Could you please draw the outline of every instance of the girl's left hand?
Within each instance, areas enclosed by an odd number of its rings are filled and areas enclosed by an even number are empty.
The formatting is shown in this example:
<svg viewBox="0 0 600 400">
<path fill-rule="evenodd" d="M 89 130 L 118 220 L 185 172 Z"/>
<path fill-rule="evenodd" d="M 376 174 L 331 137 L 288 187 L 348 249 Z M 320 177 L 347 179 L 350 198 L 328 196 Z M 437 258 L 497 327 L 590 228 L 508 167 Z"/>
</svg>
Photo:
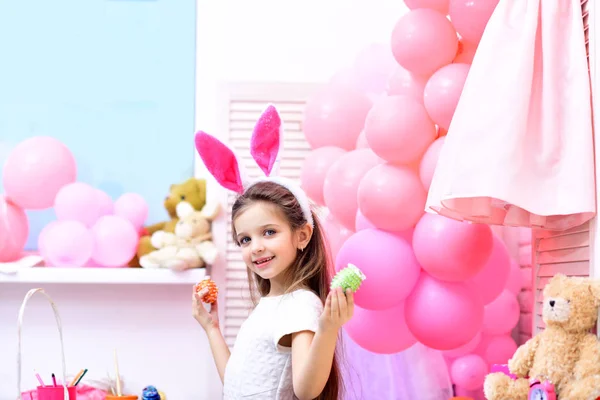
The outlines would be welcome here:
<svg viewBox="0 0 600 400">
<path fill-rule="evenodd" d="M 324 309 L 319 321 L 320 328 L 324 330 L 329 330 L 333 329 L 338 330 L 347 322 L 352 318 L 354 311 L 354 302 L 353 293 L 349 288 L 344 295 L 343 289 L 337 288 L 334 290 L 330 291 L 325 304 Z"/>
</svg>

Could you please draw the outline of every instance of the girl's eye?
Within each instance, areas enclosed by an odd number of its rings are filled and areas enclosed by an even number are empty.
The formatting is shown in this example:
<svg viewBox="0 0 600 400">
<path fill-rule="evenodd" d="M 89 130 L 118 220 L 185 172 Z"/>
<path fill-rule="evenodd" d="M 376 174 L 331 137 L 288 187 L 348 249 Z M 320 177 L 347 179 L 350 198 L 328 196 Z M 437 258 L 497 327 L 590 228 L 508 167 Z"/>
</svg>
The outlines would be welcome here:
<svg viewBox="0 0 600 400">
<path fill-rule="evenodd" d="M 265 231 L 265 235 L 270 236 L 275 234 L 276 233 L 275 230 L 271 229 L 269 229 Z"/>
<path fill-rule="evenodd" d="M 249 237 L 244 237 L 239 240 L 240 245 L 248 244 L 247 243 L 251 240 L 250 239 Z"/>
</svg>

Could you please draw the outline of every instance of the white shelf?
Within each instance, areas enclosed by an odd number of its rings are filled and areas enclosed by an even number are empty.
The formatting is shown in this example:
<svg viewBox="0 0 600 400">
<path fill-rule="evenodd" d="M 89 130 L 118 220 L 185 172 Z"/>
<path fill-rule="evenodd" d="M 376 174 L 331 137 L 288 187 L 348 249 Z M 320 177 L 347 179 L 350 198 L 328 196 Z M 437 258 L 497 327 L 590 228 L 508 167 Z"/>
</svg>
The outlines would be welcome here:
<svg viewBox="0 0 600 400">
<path fill-rule="evenodd" d="M 22 269 L 14 273 L 8 274 L 0 273 L 0 283 L 42 283 L 65 284 L 137 284 L 142 285 L 151 284 L 158 285 L 195 284 L 205 277 L 206 270 L 202 268 L 178 272 L 167 269 L 121 268 L 94 268 L 88 267 L 72 268 L 34 267 Z"/>
</svg>

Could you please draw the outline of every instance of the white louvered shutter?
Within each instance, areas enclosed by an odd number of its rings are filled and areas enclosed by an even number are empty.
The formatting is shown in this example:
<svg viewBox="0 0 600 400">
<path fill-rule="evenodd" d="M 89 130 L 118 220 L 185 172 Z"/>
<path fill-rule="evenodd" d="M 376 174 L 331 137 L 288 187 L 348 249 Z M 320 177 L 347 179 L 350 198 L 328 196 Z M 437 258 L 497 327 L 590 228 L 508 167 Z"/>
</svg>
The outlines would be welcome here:
<svg viewBox="0 0 600 400">
<path fill-rule="evenodd" d="M 296 84 L 262 83 L 260 84 L 231 84 L 224 88 L 222 106 L 228 111 L 221 114 L 227 119 L 226 123 L 228 135 L 228 143 L 234 148 L 244 164 L 251 178 L 257 178 L 262 172 L 251 157 L 249 146 L 252 130 L 262 111 L 270 104 L 274 104 L 279 110 L 284 126 L 284 143 L 280 169 L 280 175 L 293 180 L 299 183 L 302 164 L 310 149 L 302 130 L 302 122 L 305 105 L 310 96 L 319 88 L 319 84 Z M 225 287 L 224 322 L 224 335 L 228 345 L 232 346 L 241 325 L 247 317 L 252 305 L 248 291 L 246 267 L 242 260 L 240 250 L 233 241 L 230 223 L 231 217 L 231 208 L 235 200 L 235 194 L 228 194 L 226 217 L 227 222 Z"/>
<path fill-rule="evenodd" d="M 590 276 L 592 266 L 590 262 L 592 249 L 590 245 L 592 236 L 590 227 L 598 221 L 593 221 L 565 231 L 554 231 L 534 230 L 533 250 L 533 274 L 534 296 L 535 300 L 533 318 L 533 336 L 545 328 L 542 318 L 543 289 L 549 279 L 557 273 L 561 273 L 571 276 Z M 589 65 L 589 36 L 589 0 L 581 0 L 582 16 L 584 23 L 586 46 Z"/>
</svg>

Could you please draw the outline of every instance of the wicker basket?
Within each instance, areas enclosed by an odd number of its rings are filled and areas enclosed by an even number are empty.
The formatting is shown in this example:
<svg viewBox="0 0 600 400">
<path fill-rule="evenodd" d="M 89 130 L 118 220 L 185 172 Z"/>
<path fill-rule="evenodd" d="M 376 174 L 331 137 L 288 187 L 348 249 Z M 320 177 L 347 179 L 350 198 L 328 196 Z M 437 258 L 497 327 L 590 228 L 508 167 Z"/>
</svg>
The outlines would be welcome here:
<svg viewBox="0 0 600 400">
<path fill-rule="evenodd" d="M 67 387 L 66 372 L 66 366 L 61 319 L 56 305 L 49 295 L 42 288 L 37 288 L 35 289 L 31 289 L 26 295 L 20 307 L 18 318 L 18 341 L 17 364 L 17 387 L 18 393 L 17 400 L 23 400 L 22 395 L 21 381 L 22 373 L 22 327 L 24 314 L 27 303 L 32 296 L 37 293 L 42 294 L 49 302 L 53 310 L 60 338 L 60 346 L 62 362 L 62 380 L 64 391 L 64 400 L 69 400 L 69 396 Z"/>
</svg>

